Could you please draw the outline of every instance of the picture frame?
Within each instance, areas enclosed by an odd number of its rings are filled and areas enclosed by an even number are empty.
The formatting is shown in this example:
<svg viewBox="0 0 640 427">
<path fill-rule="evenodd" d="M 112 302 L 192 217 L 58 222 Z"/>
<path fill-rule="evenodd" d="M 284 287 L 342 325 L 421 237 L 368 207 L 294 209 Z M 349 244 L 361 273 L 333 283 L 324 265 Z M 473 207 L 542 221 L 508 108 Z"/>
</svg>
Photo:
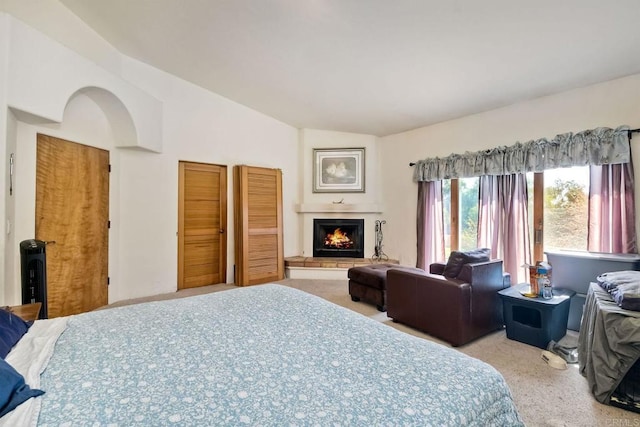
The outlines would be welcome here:
<svg viewBox="0 0 640 427">
<path fill-rule="evenodd" d="M 334 149 L 313 149 L 313 193 L 332 193 L 365 192 L 365 148 L 336 148 Z"/>
</svg>

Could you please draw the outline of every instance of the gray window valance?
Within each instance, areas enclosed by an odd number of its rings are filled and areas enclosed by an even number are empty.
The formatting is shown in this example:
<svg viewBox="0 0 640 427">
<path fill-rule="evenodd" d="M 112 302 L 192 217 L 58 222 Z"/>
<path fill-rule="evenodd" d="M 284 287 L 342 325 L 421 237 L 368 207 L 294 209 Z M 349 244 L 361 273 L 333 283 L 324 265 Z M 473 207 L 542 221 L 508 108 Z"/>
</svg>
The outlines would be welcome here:
<svg viewBox="0 0 640 427">
<path fill-rule="evenodd" d="M 567 133 L 558 135 L 551 140 L 545 138 L 522 143 L 518 142 L 511 146 L 503 146 L 482 151 L 451 155 L 443 158 L 431 158 L 416 162 L 414 172 L 414 181 L 432 181 L 445 179 L 471 177 L 487 175 L 503 175 L 528 172 L 539 172 L 548 169 L 576 166 L 626 163 L 630 161 L 629 126 L 621 126 L 615 129 L 601 127 L 593 130 L 587 130 L 577 133 Z"/>
</svg>

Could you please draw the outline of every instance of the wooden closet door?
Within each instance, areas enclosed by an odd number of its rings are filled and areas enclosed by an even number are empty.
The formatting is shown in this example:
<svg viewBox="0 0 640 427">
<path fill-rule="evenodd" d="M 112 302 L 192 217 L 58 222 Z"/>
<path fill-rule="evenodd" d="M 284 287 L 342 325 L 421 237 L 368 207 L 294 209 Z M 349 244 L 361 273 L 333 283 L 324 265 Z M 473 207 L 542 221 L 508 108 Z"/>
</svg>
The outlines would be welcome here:
<svg viewBox="0 0 640 427">
<path fill-rule="evenodd" d="M 178 237 L 178 290 L 226 282 L 226 252 L 227 170 L 225 166 L 180 161 L 179 166 Z"/>
<path fill-rule="evenodd" d="M 104 150 L 44 135 L 38 133 L 37 140 L 36 171 L 36 202 L 35 239 L 56 242 L 46 246 L 48 317 L 52 318 L 91 311 L 108 303 L 108 255 L 109 189 L 109 152 Z"/>
<path fill-rule="evenodd" d="M 246 166 L 234 166 L 235 235 L 235 255 L 236 271 L 235 284 L 242 286 L 251 285 L 284 279 L 284 264 L 282 210 L 282 177 L 281 170 Z"/>
</svg>

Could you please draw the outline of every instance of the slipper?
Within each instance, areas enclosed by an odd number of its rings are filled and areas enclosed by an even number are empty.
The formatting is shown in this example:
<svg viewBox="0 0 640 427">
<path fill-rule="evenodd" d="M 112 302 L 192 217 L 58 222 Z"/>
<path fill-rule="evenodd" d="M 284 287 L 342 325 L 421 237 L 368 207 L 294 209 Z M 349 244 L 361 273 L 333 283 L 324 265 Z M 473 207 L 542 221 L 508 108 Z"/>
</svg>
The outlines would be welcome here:
<svg viewBox="0 0 640 427">
<path fill-rule="evenodd" d="M 542 358 L 547 364 L 556 369 L 567 369 L 567 365 L 566 361 L 559 356 L 549 351 L 543 350 L 541 356 Z"/>
</svg>

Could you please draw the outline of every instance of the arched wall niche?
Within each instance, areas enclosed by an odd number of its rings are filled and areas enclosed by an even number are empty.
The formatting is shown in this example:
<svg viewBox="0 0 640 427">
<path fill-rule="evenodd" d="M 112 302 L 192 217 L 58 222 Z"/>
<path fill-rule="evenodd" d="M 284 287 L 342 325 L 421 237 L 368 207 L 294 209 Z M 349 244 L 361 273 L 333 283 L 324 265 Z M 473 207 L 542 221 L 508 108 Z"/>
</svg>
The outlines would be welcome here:
<svg viewBox="0 0 640 427">
<path fill-rule="evenodd" d="M 49 119 L 14 109 L 10 109 L 9 120 L 13 120 L 12 132 L 7 134 L 7 156 L 14 155 L 13 192 L 6 194 L 7 221 L 10 226 L 10 231 L 7 236 L 5 259 L 5 299 L 8 304 L 21 304 L 21 286 L 19 242 L 35 237 L 35 206 L 37 134 L 41 133 L 109 151 L 112 170 L 110 177 L 110 213 L 111 227 L 109 237 L 109 275 L 113 280 L 119 276 L 118 251 L 120 243 L 119 231 L 120 227 L 120 149 L 130 144 L 137 145 L 137 134 L 133 119 L 125 105 L 116 95 L 109 91 L 98 87 L 84 87 L 71 94 L 65 106 L 61 122 L 53 122 Z M 117 294 L 117 290 L 109 288 L 110 300 L 112 292 Z M 120 283 L 119 279 L 111 281 L 115 283 Z"/>
<path fill-rule="evenodd" d="M 134 147 L 138 145 L 138 139 L 135 125 L 132 117 L 129 111 L 122 101 L 115 95 L 107 90 L 97 87 L 86 87 L 75 92 L 70 99 L 81 94 L 86 96 L 91 99 L 104 111 L 113 132 L 114 140 L 113 147 Z M 65 115 L 69 104 L 65 110 Z"/>
</svg>

